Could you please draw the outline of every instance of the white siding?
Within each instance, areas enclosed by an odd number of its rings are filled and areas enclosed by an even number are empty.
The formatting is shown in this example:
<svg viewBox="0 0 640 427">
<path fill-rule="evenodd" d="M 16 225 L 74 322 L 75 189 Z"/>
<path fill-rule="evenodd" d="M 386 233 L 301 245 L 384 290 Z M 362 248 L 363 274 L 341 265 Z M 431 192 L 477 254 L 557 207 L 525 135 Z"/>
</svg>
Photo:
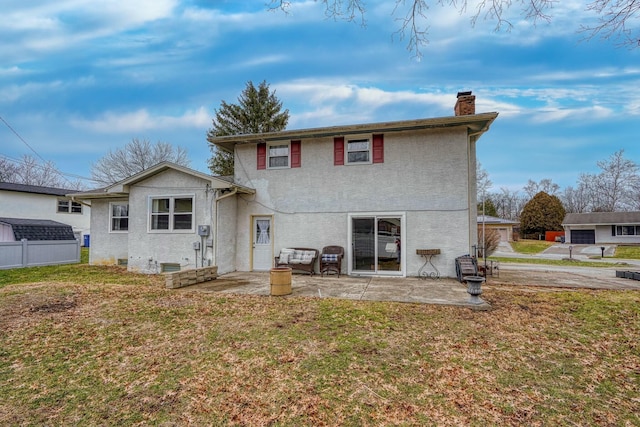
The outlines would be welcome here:
<svg viewBox="0 0 640 427">
<path fill-rule="evenodd" d="M 84 235 L 89 233 L 90 225 L 90 216 L 91 208 L 83 205 L 82 210 L 82 214 L 72 213 L 57 213 L 57 203 L 59 198 L 65 198 L 52 195 L 0 190 L 0 217 L 31 219 L 43 219 L 56 221 L 65 224 L 70 225 L 73 229 L 74 233 Z"/>
</svg>

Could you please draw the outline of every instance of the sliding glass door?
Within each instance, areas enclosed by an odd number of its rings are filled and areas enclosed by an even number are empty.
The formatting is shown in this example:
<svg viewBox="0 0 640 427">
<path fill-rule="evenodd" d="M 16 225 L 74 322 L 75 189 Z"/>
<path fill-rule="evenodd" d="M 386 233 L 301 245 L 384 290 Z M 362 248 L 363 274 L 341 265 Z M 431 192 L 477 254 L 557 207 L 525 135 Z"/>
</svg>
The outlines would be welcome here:
<svg viewBox="0 0 640 427">
<path fill-rule="evenodd" d="M 353 273 L 358 273 L 403 275 L 402 249 L 402 235 L 404 219 L 402 215 L 352 215 L 350 224 L 351 230 L 351 264 Z"/>
</svg>

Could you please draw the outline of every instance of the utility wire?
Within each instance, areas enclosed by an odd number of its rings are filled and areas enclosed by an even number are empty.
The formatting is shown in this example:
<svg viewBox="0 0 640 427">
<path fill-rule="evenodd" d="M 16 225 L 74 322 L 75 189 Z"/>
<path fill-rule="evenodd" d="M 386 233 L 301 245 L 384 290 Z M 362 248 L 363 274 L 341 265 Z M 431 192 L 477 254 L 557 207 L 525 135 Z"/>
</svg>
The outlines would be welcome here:
<svg viewBox="0 0 640 427">
<path fill-rule="evenodd" d="M 19 140 L 25 144 L 44 164 L 48 163 L 18 132 L 17 132 L 0 114 L 0 119 L 7 127 L 11 132 L 17 136 Z M 68 184 L 73 185 L 73 183 L 66 178 L 68 176 L 73 178 L 95 182 L 93 179 L 73 174 L 65 173 L 61 172 L 56 166 L 54 169 Z M 2 155 L 2 157 L 10 161 L 19 163 L 24 164 L 21 160 L 13 159 L 9 157 Z M 45 169 L 45 167 L 40 165 L 36 165 L 37 168 Z"/>
<path fill-rule="evenodd" d="M 39 159 L 46 163 L 46 160 L 33 148 L 29 145 L 26 141 L 9 123 L 1 116 L 0 115 L 0 120 L 23 142 Z"/>
</svg>

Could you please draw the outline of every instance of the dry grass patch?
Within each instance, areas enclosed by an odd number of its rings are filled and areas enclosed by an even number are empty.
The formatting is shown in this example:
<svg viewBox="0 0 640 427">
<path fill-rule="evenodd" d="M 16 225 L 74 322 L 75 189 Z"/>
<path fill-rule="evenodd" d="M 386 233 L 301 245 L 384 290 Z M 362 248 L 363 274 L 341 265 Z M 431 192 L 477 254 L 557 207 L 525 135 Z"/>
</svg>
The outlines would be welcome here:
<svg viewBox="0 0 640 427">
<path fill-rule="evenodd" d="M 310 298 L 242 296 L 180 292 L 144 285 L 49 283 L 6 285 L 0 292 L 0 425 L 121 425 L 152 424 L 325 426 L 332 425 L 639 425 L 640 399 L 640 294 L 622 291 L 540 291 L 535 288 L 488 287 L 483 295 L 495 309 L 482 313 L 463 308 L 397 303 L 379 303 Z"/>
</svg>

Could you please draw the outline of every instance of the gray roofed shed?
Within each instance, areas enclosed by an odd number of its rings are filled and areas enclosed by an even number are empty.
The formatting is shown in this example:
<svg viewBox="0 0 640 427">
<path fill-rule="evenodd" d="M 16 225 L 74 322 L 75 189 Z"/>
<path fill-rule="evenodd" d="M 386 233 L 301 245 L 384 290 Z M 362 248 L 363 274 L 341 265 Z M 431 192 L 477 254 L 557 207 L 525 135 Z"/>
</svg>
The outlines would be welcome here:
<svg viewBox="0 0 640 427">
<path fill-rule="evenodd" d="M 16 241 L 21 241 L 22 239 L 31 240 L 75 240 L 76 238 L 70 225 L 51 220 L 30 219 L 10 218 L 0 218 L 0 224 L 11 226 Z"/>
</svg>

